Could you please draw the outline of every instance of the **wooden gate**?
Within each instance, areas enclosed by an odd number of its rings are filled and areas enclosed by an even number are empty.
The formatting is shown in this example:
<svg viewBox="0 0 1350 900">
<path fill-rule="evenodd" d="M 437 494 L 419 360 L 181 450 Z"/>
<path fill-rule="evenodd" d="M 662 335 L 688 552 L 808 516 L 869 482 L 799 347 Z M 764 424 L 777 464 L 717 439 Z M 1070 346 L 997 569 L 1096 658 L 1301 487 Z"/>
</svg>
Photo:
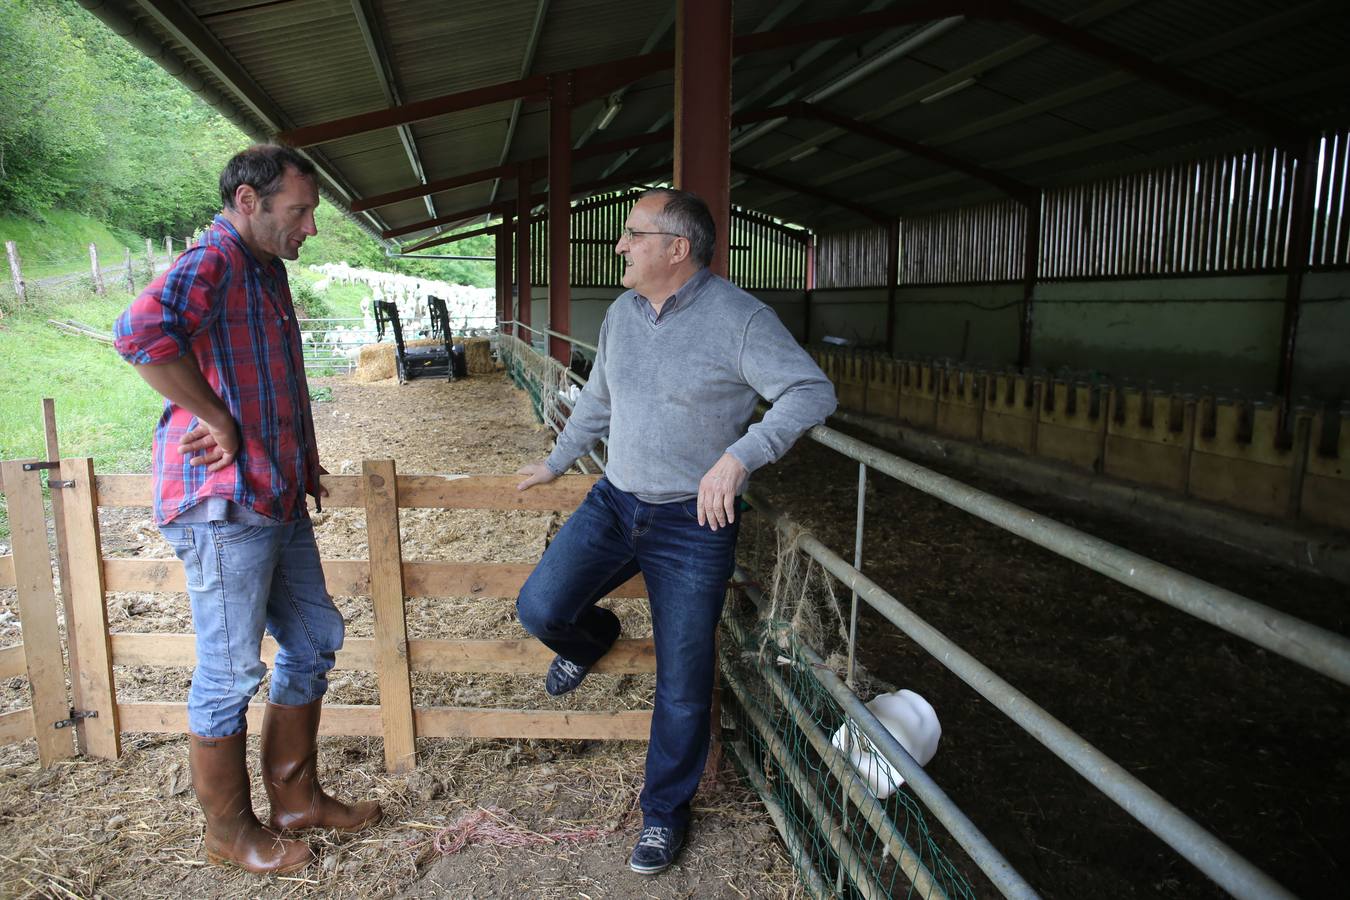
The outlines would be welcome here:
<svg viewBox="0 0 1350 900">
<path fill-rule="evenodd" d="M 335 596 L 368 596 L 374 606 L 374 638 L 348 638 L 334 668 L 377 672 L 380 705 L 325 705 L 321 734 L 383 737 L 387 770 L 401 773 L 415 768 L 416 737 L 620 739 L 646 740 L 652 715 L 646 711 L 565 711 L 413 706 L 411 673 L 487 673 L 543 676 L 553 653 L 524 634 L 520 640 L 409 640 L 406 627 L 404 597 L 498 597 L 504 604 L 517 595 L 533 564 L 404 561 L 399 538 L 399 509 L 420 508 L 565 511 L 575 509 L 596 478 L 572 475 L 522 493 L 515 490 L 518 476 L 397 475 L 393 460 L 366 460 L 361 475 L 324 476 L 328 506 L 364 508 L 370 558 L 322 560 L 328 590 Z M 28 673 L 33 706 L 0 716 L 0 745 L 36 736 L 42 766 L 76 753 L 70 733 L 78 729 L 80 753 L 103 758 L 118 757 L 122 732 L 186 733 L 186 702 L 118 702 L 113 665 L 192 667 L 196 657 L 193 634 L 110 633 L 105 599 L 108 591 L 185 592 L 184 570 L 176 559 L 116 559 L 102 556 L 98 525 L 99 507 L 150 507 L 152 479 L 147 475 L 96 475 L 91 459 L 65 459 L 50 471 L 58 544 L 70 575 L 63 591 L 72 640 L 67 641 L 72 701 L 67 698 L 40 481 L 43 462 L 21 461 L 0 464 L 13 538 L 13 556 L 0 558 L 0 586 L 18 587 L 25 643 L 0 649 L 0 678 Z M 595 666 L 595 672 L 648 673 L 656 671 L 652 640 L 623 639 Z M 646 597 L 640 576 L 613 591 L 614 597 Z M 263 704 L 255 702 L 247 712 L 251 731 L 259 728 Z M 278 647 L 270 637 L 264 640 L 263 657 L 270 663 Z"/>
</svg>

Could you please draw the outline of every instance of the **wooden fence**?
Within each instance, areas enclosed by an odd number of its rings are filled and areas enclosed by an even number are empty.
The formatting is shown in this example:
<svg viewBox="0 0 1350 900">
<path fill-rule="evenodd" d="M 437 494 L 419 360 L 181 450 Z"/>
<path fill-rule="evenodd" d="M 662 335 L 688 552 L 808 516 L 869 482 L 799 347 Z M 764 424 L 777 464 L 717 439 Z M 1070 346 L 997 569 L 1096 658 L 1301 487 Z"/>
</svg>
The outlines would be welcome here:
<svg viewBox="0 0 1350 900">
<path fill-rule="evenodd" d="M 26 304 L 29 281 L 22 271 L 22 256 L 18 244 L 14 241 L 6 241 L 5 246 L 9 277 L 9 285 L 20 305 Z M 147 283 L 160 271 L 172 264 L 176 250 L 175 240 L 170 236 L 164 236 L 164 255 L 162 261 L 156 257 L 155 245 L 151 238 L 145 238 L 145 256 L 143 260 Z M 106 294 L 105 269 L 100 263 L 99 250 L 96 244 L 90 243 L 88 247 L 89 268 L 88 274 L 93 292 L 98 295 Z M 126 247 L 120 266 L 116 267 L 118 282 L 127 292 L 134 293 L 136 289 L 136 272 L 131 248 Z M 51 275 L 42 281 L 61 284 L 77 280 L 83 275 Z M 183 251 L 192 246 L 192 237 L 182 239 Z"/>
<path fill-rule="evenodd" d="M 404 561 L 401 554 L 398 509 L 418 508 L 571 511 L 596 479 L 575 475 L 519 493 L 514 476 L 398 476 L 393 460 L 366 460 L 361 475 L 324 476 L 328 506 L 364 508 L 370 558 L 323 560 L 328 590 L 335 596 L 369 596 L 374 606 L 374 637 L 346 639 L 335 668 L 377 672 L 380 705 L 326 705 L 320 733 L 383 737 L 387 770 L 401 773 L 415 768 L 416 737 L 613 739 L 646 740 L 650 725 L 649 711 L 562 711 L 413 706 L 411 673 L 544 674 L 553 653 L 524 634 L 520 640 L 408 639 L 404 597 L 516 597 L 533 564 Z M 33 705 L 0 716 L 0 745 L 36 737 L 42 766 L 77 753 L 70 732 L 78 731 L 80 753 L 102 758 L 118 757 L 122 732 L 184 733 L 187 729 L 186 702 L 118 701 L 114 665 L 189 667 L 196 663 L 193 634 L 109 633 L 106 598 L 109 591 L 184 592 L 185 576 L 177 559 L 122 559 L 102 557 L 98 521 L 99 507 L 150 507 L 152 479 L 147 475 L 96 475 L 91 459 L 63 459 L 50 473 L 58 547 L 68 560 L 64 591 L 71 641 L 68 646 L 72 700 L 67 699 L 40 477 L 44 463 L 23 460 L 0 464 L 13 539 L 13 556 L 0 557 L 0 586 L 18 588 L 24 644 L 0 649 L 0 678 L 28 673 Z M 595 667 L 596 672 L 649 673 L 656 671 L 652 640 L 624 639 Z M 613 591 L 614 597 L 646 597 L 640 576 Z M 255 702 L 247 712 L 251 730 L 260 726 L 262 705 Z M 270 637 L 264 641 L 264 658 L 270 662 L 278 649 Z"/>
</svg>

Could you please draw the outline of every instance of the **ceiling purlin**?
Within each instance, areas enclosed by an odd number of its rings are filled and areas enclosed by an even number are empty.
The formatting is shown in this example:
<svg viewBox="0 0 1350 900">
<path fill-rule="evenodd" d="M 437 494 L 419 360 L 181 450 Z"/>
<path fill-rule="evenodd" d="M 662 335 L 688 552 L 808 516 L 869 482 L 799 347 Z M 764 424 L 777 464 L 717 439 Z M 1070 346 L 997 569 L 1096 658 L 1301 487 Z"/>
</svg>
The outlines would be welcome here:
<svg viewBox="0 0 1350 900">
<path fill-rule="evenodd" d="M 386 100 L 391 105 L 401 105 L 402 99 L 396 76 L 391 69 L 385 41 L 374 12 L 370 7 L 371 0 L 351 0 L 353 13 Z M 409 125 L 399 125 L 397 131 L 414 176 L 421 183 L 426 184 L 426 175 L 415 138 Z M 429 215 L 434 219 L 438 214 L 433 198 L 428 194 L 424 200 Z"/>
<path fill-rule="evenodd" d="M 495 179 L 514 177 L 521 162 L 483 169 L 462 175 L 404 188 L 378 195 L 358 199 L 353 202 L 353 209 L 365 210 L 455 188 Z M 658 132 L 644 133 L 594 145 L 576 151 L 573 155 L 573 160 L 581 160 L 657 143 L 671 139 L 674 131 L 668 129 Z M 545 155 L 524 160 L 536 171 L 548 162 Z"/>
<path fill-rule="evenodd" d="M 1127 73 L 1116 71 L 1017 106 L 1001 114 L 986 117 L 933 137 L 924 143 L 930 147 L 941 147 L 1096 96 L 1131 83 L 1133 79 Z M 1161 62 L 1174 66 L 1239 46 L 1262 35 L 1269 36 L 1307 21 L 1327 5 L 1321 0 L 1316 0 L 1298 7 L 1281 11 L 1176 50 L 1160 58 Z M 993 54 L 911 91 L 876 111 L 878 115 L 889 114 L 951 85 L 955 76 L 985 64 L 1001 54 Z M 903 151 L 894 150 L 850 166 L 837 169 L 812 182 L 817 186 L 823 186 L 880 168 L 906 155 Z M 832 129 L 817 138 L 804 142 L 771 158 L 770 164 L 781 164 L 810 146 L 820 146 L 845 133 L 842 129 Z M 786 193 L 770 194 L 763 202 L 766 207 L 788 198 Z M 941 183 L 948 184 L 956 180 L 952 175 L 937 176 Z M 1036 46 L 1043 46 L 1044 39 L 1036 38 Z M 1084 15 L 1095 13 L 1100 7 L 1095 7 Z"/>
<path fill-rule="evenodd" d="M 177 0 L 131 0 L 134 4 L 163 28 L 219 80 L 232 89 L 236 97 L 243 101 L 258 120 L 275 134 L 294 125 L 289 117 L 237 62 L 233 56 L 188 8 Z M 315 163 L 324 179 L 345 204 L 349 205 L 357 193 L 334 165 L 322 152 L 315 150 L 299 150 Z M 378 231 L 388 226 L 377 214 L 365 213 L 368 225 Z"/>
<path fill-rule="evenodd" d="M 461 210 L 443 215 L 435 220 L 416 223 L 385 231 L 382 236 L 386 238 L 394 238 L 426 230 L 437 225 L 450 225 L 455 228 L 454 223 L 463 223 L 481 216 L 498 214 L 516 208 L 518 200 L 510 199 L 492 204 Z M 618 184 L 645 181 L 658 177 L 669 177 L 670 171 L 668 165 L 636 172 L 618 173 L 603 177 L 595 181 L 572 186 L 572 196 L 585 195 Z M 549 197 L 546 193 L 532 194 L 527 201 L 531 209 L 546 202 Z M 532 221 L 547 217 L 545 213 L 530 217 Z"/>
<path fill-rule="evenodd" d="M 917 103 L 924 99 L 1021 57 L 1049 43 L 1048 38 L 1032 35 L 1017 41 L 998 51 L 987 55 L 896 97 L 890 101 L 867 112 L 863 117 L 868 121 L 874 121 Z M 762 162 L 762 166 L 770 168 L 781 164 L 811 147 L 822 147 L 844 134 L 844 130 L 831 128 Z M 1105 0 L 1072 17 L 1070 21 L 1084 26 L 1133 5 L 1139 0 Z"/>
<path fill-rule="evenodd" d="M 803 196 L 810 196 L 844 209 L 848 209 L 884 225 L 891 217 L 880 210 L 865 204 L 860 204 L 802 183 L 792 181 L 750 166 L 738 163 L 733 160 L 731 164 L 732 171 L 741 173 L 749 177 L 782 187 Z"/>
</svg>

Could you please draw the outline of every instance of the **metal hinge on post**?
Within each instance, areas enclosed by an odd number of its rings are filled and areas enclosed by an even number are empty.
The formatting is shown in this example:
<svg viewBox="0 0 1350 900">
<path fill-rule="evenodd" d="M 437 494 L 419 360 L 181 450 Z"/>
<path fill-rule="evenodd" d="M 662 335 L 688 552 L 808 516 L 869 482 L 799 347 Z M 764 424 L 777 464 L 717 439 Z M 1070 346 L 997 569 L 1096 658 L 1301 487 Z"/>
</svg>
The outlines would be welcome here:
<svg viewBox="0 0 1350 900">
<path fill-rule="evenodd" d="M 22 467 L 24 471 L 57 470 L 60 465 L 59 461 L 49 461 L 47 462 L 24 463 Z M 74 481 L 51 480 L 50 475 L 47 483 L 49 488 L 55 489 L 64 488 L 71 488 L 75 485 Z"/>
<path fill-rule="evenodd" d="M 97 710 L 82 711 L 72 707 L 70 710 L 70 718 L 58 721 L 52 724 L 55 729 L 62 729 L 75 726 L 80 720 L 91 718 L 97 718 L 98 714 Z"/>
</svg>

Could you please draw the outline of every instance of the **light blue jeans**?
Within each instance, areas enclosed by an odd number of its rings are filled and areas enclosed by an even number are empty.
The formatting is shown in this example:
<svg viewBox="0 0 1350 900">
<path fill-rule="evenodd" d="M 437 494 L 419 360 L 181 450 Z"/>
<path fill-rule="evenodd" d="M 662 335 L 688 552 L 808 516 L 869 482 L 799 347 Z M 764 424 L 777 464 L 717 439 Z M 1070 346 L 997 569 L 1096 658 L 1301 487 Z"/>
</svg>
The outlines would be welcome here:
<svg viewBox="0 0 1350 900">
<path fill-rule="evenodd" d="M 273 703 L 303 706 L 325 695 L 328 673 L 343 642 L 344 623 L 326 588 L 311 521 L 307 518 L 282 525 L 257 526 L 226 522 L 161 525 L 161 531 L 184 565 L 196 639 L 197 662 L 188 697 L 189 730 L 202 737 L 225 737 L 245 730 L 245 712 L 267 669 L 259 655 L 265 628 L 281 646 L 275 660 L 269 695 Z"/>
</svg>

